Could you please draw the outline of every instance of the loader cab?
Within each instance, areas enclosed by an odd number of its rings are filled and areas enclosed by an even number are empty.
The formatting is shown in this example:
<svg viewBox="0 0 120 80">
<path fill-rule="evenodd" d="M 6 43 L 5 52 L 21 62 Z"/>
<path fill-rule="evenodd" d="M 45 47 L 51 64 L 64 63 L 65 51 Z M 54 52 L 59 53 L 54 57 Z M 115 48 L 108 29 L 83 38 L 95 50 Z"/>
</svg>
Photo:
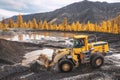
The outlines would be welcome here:
<svg viewBox="0 0 120 80">
<path fill-rule="evenodd" d="M 73 49 L 76 54 L 79 54 L 84 51 L 88 51 L 88 36 L 84 35 L 76 35 L 78 36 L 74 36 L 74 39 L 73 44 L 74 44 Z"/>
<path fill-rule="evenodd" d="M 84 46 L 85 46 L 84 38 L 80 38 L 82 39 L 74 39 L 74 48 L 80 48 Z"/>
</svg>

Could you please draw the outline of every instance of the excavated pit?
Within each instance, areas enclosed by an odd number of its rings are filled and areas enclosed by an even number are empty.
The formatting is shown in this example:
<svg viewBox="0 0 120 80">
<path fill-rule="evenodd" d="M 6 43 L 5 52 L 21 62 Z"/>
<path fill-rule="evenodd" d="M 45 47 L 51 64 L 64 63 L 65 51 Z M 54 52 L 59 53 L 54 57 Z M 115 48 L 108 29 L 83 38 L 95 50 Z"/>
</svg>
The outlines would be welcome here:
<svg viewBox="0 0 120 80">
<path fill-rule="evenodd" d="M 40 48 L 43 48 L 40 45 L 31 43 L 26 43 L 20 42 L 8 41 L 1 39 L 0 48 L 0 55 L 1 62 L 3 62 L 0 66 L 1 66 L 0 71 L 0 79 L 3 80 L 99 80 L 119 80 L 120 78 L 120 44 L 120 35 L 105 34 L 95 33 L 86 33 L 89 34 L 95 34 L 98 38 L 98 40 L 108 41 L 109 42 L 110 50 L 113 51 L 113 55 L 105 57 L 105 62 L 103 66 L 99 69 L 94 69 L 88 64 L 81 65 L 79 68 L 75 68 L 72 72 L 68 73 L 62 73 L 55 71 L 57 70 L 53 70 L 47 71 L 43 66 L 39 66 L 42 68 L 36 73 L 31 71 L 29 66 L 20 65 L 22 64 L 17 62 L 21 62 L 22 59 L 23 61 L 23 56 L 25 56 L 25 53 L 36 50 L 40 50 Z M 60 47 L 55 45 L 49 46 L 51 45 L 44 45 L 45 48 L 50 48 L 55 47 L 53 48 Z M 11 63 L 15 65 L 8 65 L 10 64 L 1 60 L 3 60 L 13 62 Z M 4 43 L 5 45 L 2 44 Z M 8 45 L 7 47 L 5 46 Z M 14 47 L 15 46 L 17 47 Z M 3 54 L 5 55 L 2 55 Z"/>
</svg>

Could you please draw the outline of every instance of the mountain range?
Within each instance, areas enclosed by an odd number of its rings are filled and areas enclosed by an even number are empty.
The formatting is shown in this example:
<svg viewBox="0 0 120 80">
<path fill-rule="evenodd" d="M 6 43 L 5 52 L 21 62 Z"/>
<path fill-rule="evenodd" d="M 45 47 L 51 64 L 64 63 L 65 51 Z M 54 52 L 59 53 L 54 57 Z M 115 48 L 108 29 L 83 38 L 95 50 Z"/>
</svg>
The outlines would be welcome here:
<svg viewBox="0 0 120 80">
<path fill-rule="evenodd" d="M 26 15 L 21 15 L 23 16 L 23 20 L 26 21 L 33 20 L 31 19 L 36 18 L 37 22 L 40 20 L 46 20 L 51 23 L 61 23 L 65 17 L 66 18 L 68 19 L 68 23 L 70 23 L 78 21 L 82 23 L 87 23 L 89 21 L 93 23 L 100 23 L 101 21 L 111 19 L 119 15 L 120 15 L 120 3 L 115 3 L 99 2 L 83 1 L 81 2 L 79 2 L 68 5 L 59 9 L 54 10 L 54 11 L 43 13 L 38 13 Z M 15 22 L 17 20 L 17 16 L 13 16 L 12 18 Z"/>
</svg>

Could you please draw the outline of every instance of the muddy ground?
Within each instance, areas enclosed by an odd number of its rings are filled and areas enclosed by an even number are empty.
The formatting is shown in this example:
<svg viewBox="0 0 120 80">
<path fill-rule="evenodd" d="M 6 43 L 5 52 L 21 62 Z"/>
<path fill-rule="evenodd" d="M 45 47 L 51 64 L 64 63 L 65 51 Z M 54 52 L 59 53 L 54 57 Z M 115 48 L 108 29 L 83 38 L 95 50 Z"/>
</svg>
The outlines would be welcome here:
<svg viewBox="0 0 120 80">
<path fill-rule="evenodd" d="M 3 45 L 3 43 L 12 47 L 10 49 L 8 47 L 2 46 L 0 50 L 0 55 L 3 56 L 2 54 L 6 54 L 4 56 L 5 61 L 7 60 L 8 62 L 8 59 L 12 61 L 11 62 L 15 63 L 14 65 L 10 65 L 6 63 L 5 62 L 3 67 L 3 62 L 0 70 L 0 79 L 3 80 L 119 80 L 120 78 L 120 54 L 120 35 L 107 34 L 101 33 L 88 33 L 91 34 L 96 34 L 96 35 L 98 38 L 98 40 L 108 41 L 109 42 L 110 50 L 114 51 L 112 52 L 114 53 L 112 54 L 116 56 L 112 56 L 105 57 L 105 62 L 103 66 L 101 68 L 97 69 L 92 69 L 88 62 L 88 64 L 81 65 L 79 68 L 75 68 L 72 72 L 68 73 L 61 73 L 54 70 L 50 71 L 47 71 L 44 69 L 41 70 L 37 73 L 32 72 L 29 68 L 30 67 L 23 66 L 20 64 L 18 64 L 22 58 L 25 53 L 30 51 L 40 49 L 41 47 L 40 45 L 28 43 L 23 43 L 0 40 L 0 41 L 4 41 L 0 43 L 0 45 Z M 50 46 L 44 46 L 45 47 L 52 47 Z M 16 45 L 16 47 L 13 47 L 13 45 Z M 7 43 L 9 42 L 13 44 L 11 44 Z M 13 53 L 16 53 L 14 56 Z M 11 50 L 14 52 L 10 52 Z M 9 49 L 9 50 L 8 52 L 7 49 Z M 1 57 L 0 57 L 1 59 L 3 58 Z M 53 47 L 55 46 L 54 44 Z M 42 46 L 43 48 L 43 44 Z M 15 49 L 13 50 L 11 49 Z M 5 52 L 2 52 L 3 51 Z M 13 57 L 10 57 L 11 56 Z M 16 57 L 18 58 L 15 58 Z"/>
</svg>

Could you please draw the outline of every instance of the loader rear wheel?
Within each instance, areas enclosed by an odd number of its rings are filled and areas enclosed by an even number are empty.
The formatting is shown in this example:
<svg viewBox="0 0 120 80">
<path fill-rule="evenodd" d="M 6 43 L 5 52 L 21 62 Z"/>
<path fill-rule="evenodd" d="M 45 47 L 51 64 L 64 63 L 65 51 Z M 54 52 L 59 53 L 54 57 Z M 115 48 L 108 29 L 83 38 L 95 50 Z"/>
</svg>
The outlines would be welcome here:
<svg viewBox="0 0 120 80">
<path fill-rule="evenodd" d="M 90 63 L 93 68 L 98 68 L 102 66 L 104 62 L 104 59 L 102 55 L 98 54 L 93 54 L 95 55 L 92 55 Z"/>
<path fill-rule="evenodd" d="M 72 71 L 73 67 L 73 63 L 69 60 L 65 59 L 67 60 L 62 60 L 58 63 L 58 67 L 60 72 L 68 72 Z"/>
</svg>

